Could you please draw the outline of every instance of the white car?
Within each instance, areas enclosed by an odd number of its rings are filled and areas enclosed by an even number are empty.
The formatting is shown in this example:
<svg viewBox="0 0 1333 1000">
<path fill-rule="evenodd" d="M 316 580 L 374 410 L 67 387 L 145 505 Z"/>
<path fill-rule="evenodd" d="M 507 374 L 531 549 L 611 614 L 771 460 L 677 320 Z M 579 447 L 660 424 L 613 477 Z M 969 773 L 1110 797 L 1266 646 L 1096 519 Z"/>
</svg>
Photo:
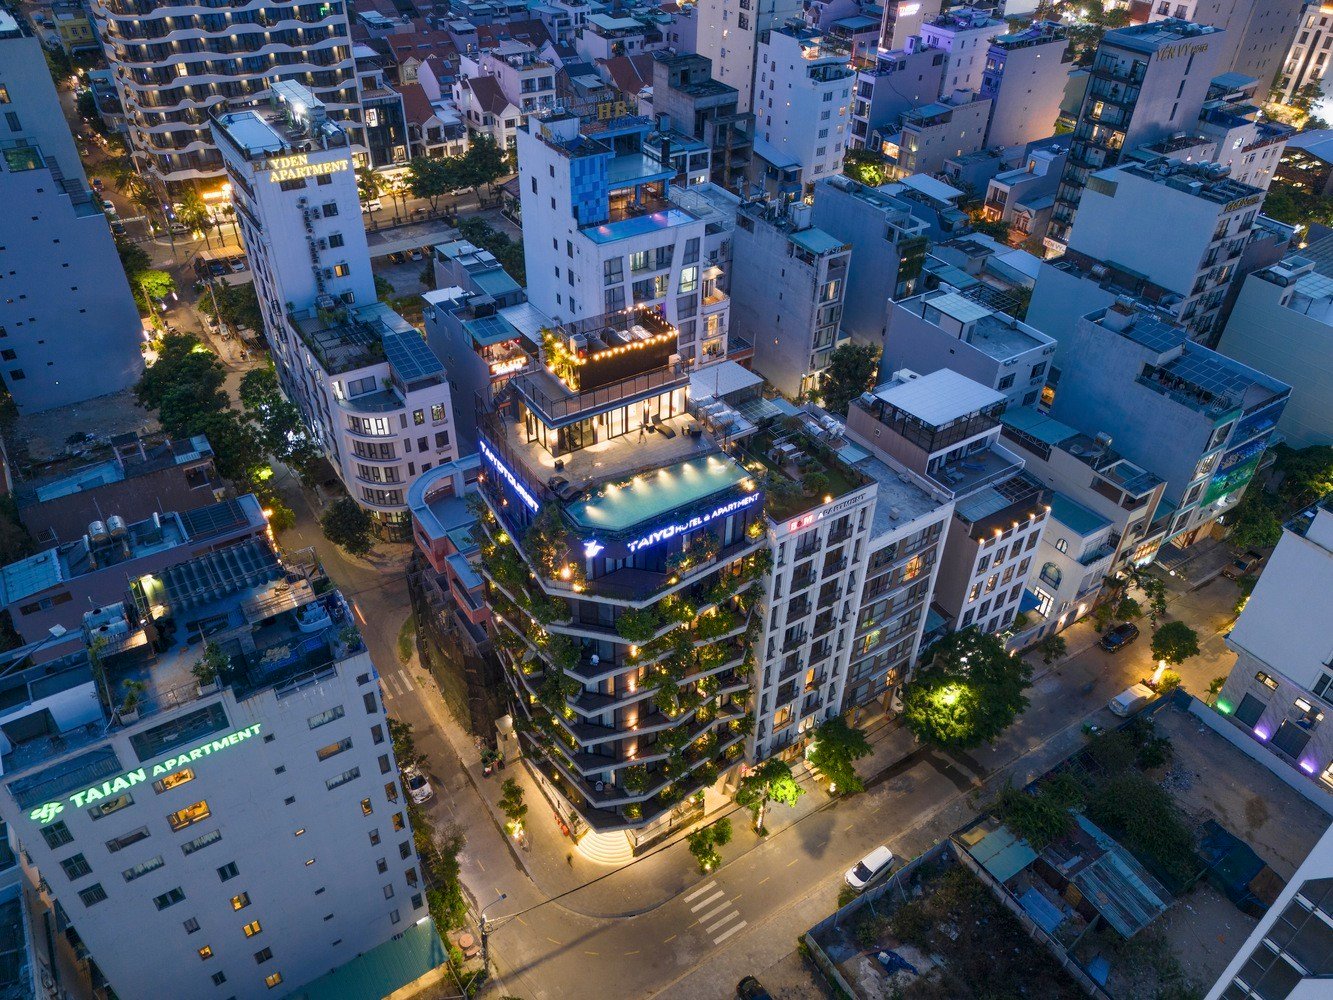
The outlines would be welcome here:
<svg viewBox="0 0 1333 1000">
<path fill-rule="evenodd" d="M 858 892 L 865 889 L 867 885 L 889 869 L 894 859 L 892 851 L 884 846 L 879 846 L 865 857 L 846 873 L 845 880 L 849 886 Z"/>
<path fill-rule="evenodd" d="M 404 773 L 408 792 L 413 802 L 419 805 L 429 801 L 433 796 L 433 789 L 425 776 L 415 769 L 409 768 Z"/>
</svg>

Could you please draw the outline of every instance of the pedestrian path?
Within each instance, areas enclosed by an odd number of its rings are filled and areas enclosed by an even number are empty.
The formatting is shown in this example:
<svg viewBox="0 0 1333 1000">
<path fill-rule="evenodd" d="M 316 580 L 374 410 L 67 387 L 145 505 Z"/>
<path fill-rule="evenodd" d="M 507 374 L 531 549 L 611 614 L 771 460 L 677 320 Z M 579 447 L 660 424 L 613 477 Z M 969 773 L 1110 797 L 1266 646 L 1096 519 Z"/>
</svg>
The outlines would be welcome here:
<svg viewBox="0 0 1333 1000">
<path fill-rule="evenodd" d="M 384 701 L 388 703 L 392 701 L 397 697 L 404 697 L 409 693 L 415 691 L 415 686 L 410 677 L 405 673 L 382 673 L 380 678 Z"/>
<path fill-rule="evenodd" d="M 683 897 L 690 910 L 695 924 L 700 927 L 716 946 L 747 926 L 746 920 L 739 919 L 740 913 L 733 900 L 727 897 L 726 892 L 718 887 L 716 881 L 711 880 Z"/>
</svg>

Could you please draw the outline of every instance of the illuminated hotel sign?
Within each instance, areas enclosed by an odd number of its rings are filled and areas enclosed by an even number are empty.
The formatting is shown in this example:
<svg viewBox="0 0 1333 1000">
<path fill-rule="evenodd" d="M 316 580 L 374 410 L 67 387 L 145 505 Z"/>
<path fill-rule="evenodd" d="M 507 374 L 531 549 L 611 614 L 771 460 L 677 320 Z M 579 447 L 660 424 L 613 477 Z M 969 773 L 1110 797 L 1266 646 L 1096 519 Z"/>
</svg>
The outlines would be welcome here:
<svg viewBox="0 0 1333 1000">
<path fill-rule="evenodd" d="M 640 538 L 627 543 L 626 548 L 633 553 L 667 540 L 679 534 L 696 529 L 718 518 L 724 517 L 757 503 L 762 499 L 762 493 L 756 492 L 720 506 L 708 514 L 696 516 L 684 522 L 663 526 Z"/>
<path fill-rule="evenodd" d="M 500 460 L 484 441 L 479 440 L 478 445 L 482 454 L 514 491 L 520 499 L 535 514 L 539 508 L 538 502 L 516 477 Z"/>
<path fill-rule="evenodd" d="M 819 511 L 808 513 L 790 522 L 787 527 L 789 533 L 794 533 L 805 529 L 830 516 L 861 503 L 865 498 L 860 494 Z"/>
<path fill-rule="evenodd" d="M 270 182 L 276 183 L 342 172 L 350 169 L 350 160 L 340 159 L 311 163 L 308 154 L 295 154 L 286 156 L 274 157 L 268 161 L 267 166 L 270 171 Z"/>
<path fill-rule="evenodd" d="M 208 742 L 178 755 L 168 758 L 150 768 L 142 767 L 71 794 L 65 799 L 77 809 L 106 798 L 115 796 L 141 783 L 164 776 L 183 766 L 231 747 L 258 734 L 262 724 L 256 723 L 246 728 Z M 43 826 L 53 820 L 66 809 L 63 801 L 52 801 L 29 811 L 29 819 Z"/>
</svg>

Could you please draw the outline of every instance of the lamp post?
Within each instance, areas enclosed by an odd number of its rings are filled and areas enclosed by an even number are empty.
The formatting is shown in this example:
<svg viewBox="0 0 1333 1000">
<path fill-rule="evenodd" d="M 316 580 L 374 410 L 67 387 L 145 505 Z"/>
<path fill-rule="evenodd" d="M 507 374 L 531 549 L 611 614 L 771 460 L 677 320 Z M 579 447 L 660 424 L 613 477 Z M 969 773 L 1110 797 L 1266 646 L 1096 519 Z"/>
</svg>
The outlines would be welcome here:
<svg viewBox="0 0 1333 1000">
<path fill-rule="evenodd" d="M 482 941 L 483 971 L 489 975 L 489 925 L 485 911 L 495 904 L 504 901 L 508 894 L 500 893 L 497 898 L 484 906 L 480 915 L 480 930 Z"/>
</svg>

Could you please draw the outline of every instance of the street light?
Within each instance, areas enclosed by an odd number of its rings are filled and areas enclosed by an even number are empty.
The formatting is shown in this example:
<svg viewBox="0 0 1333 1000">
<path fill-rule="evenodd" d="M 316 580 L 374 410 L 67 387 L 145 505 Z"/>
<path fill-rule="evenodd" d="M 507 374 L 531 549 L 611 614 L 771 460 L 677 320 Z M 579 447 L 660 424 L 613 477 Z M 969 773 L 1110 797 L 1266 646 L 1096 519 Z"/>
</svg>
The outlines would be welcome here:
<svg viewBox="0 0 1333 1000">
<path fill-rule="evenodd" d="M 489 924 L 486 917 L 486 910 L 492 906 L 507 899 L 507 894 L 500 893 L 497 898 L 484 906 L 480 915 L 480 929 L 482 941 L 483 971 L 489 976 Z"/>
</svg>

